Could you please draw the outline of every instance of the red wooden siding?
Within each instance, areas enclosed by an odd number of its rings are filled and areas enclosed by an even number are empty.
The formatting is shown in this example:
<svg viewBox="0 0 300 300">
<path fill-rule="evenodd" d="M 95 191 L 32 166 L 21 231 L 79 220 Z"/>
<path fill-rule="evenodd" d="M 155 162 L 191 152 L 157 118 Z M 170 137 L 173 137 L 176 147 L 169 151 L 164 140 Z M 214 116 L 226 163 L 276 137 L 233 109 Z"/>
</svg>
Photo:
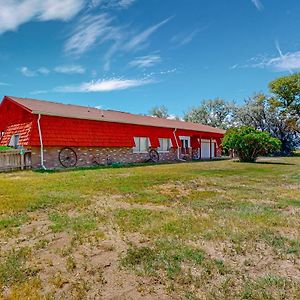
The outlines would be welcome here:
<svg viewBox="0 0 300 300">
<path fill-rule="evenodd" d="M 159 147 L 159 138 L 171 138 L 173 147 L 177 149 L 177 144 L 174 135 L 174 128 L 159 127 L 121 123 L 80 119 L 45 115 L 41 115 L 40 121 L 43 141 L 44 146 L 57 146 L 61 147 L 65 146 L 82 147 L 134 147 L 134 137 L 149 137 L 151 145 L 153 148 Z M 7 145 L 13 133 L 14 134 L 20 134 L 20 144 L 26 146 L 40 146 L 40 142 L 37 123 L 38 119 L 38 115 L 31 114 L 28 110 L 6 98 L 5 98 L 0 107 L 0 131 L 5 131 L 5 134 L 0 141 L 0 145 Z M 219 133 L 203 132 L 190 130 L 178 129 L 176 132 L 177 140 L 180 146 L 179 136 L 191 136 L 191 146 L 194 148 L 199 148 L 198 138 L 213 138 L 217 140 L 218 145 L 223 134 Z"/>
<path fill-rule="evenodd" d="M 32 122 L 27 123 L 15 124 L 9 126 L 6 130 L 4 135 L 0 142 L 0 145 L 8 145 L 12 136 L 12 135 L 17 134 L 19 135 L 19 145 L 26 146 L 30 144 L 30 134 L 32 126 Z"/>
<path fill-rule="evenodd" d="M 17 124 L 26 123 L 30 122 L 33 118 L 33 115 L 28 111 L 15 103 L 11 101 L 7 98 L 4 98 L 0 105 L 0 110 L 1 114 L 0 119 L 0 132 L 5 130 L 7 127 L 13 124 Z"/>
</svg>

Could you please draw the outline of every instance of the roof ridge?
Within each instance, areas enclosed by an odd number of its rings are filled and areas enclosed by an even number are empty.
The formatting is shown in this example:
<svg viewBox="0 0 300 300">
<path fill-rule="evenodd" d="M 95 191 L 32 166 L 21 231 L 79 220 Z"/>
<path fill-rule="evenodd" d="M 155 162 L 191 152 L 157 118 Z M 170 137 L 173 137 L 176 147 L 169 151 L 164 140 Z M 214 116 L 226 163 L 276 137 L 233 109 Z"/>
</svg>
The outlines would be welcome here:
<svg viewBox="0 0 300 300">
<path fill-rule="evenodd" d="M 30 98 L 26 98 L 10 96 L 5 96 L 28 110 L 33 114 L 42 114 L 52 116 L 71 118 L 92 120 L 133 124 L 139 125 L 182 129 L 218 133 L 223 134 L 225 131 L 221 129 L 208 125 L 200 124 L 201 123 L 186 122 L 181 120 L 165 119 L 141 114 L 137 114 L 109 109 L 109 110 L 100 109 L 96 107 L 78 105 L 74 104 L 66 104 L 64 103 Z"/>
<path fill-rule="evenodd" d="M 60 102 L 49 100 L 44 100 L 32 98 L 19 97 L 6 95 L 5 97 L 7 97 L 13 99 L 27 100 L 39 102 L 44 103 L 48 103 L 62 105 L 69 106 L 73 106 L 85 108 L 91 108 L 99 110 L 104 110 L 93 106 L 87 106 L 76 104 L 66 103 Z"/>
</svg>

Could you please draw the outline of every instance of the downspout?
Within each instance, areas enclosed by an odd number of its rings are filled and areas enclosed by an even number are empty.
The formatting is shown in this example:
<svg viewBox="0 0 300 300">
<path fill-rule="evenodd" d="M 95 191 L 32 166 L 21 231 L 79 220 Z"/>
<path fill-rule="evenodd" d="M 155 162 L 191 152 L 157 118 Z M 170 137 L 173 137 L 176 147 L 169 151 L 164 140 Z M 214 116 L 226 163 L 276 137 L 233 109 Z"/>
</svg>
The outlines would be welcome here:
<svg viewBox="0 0 300 300">
<path fill-rule="evenodd" d="M 44 164 L 44 149 L 43 144 L 42 133 L 40 124 L 41 114 L 38 115 L 38 120 L 37 122 L 39 135 L 40 145 L 40 153 L 41 165 L 44 170 L 48 170 L 47 169 Z"/>
<path fill-rule="evenodd" d="M 176 134 L 177 128 L 175 128 L 173 132 L 174 138 L 176 142 L 177 148 L 177 159 L 181 161 L 185 162 L 187 161 L 181 158 L 180 157 L 179 149 L 180 149 Z"/>
</svg>

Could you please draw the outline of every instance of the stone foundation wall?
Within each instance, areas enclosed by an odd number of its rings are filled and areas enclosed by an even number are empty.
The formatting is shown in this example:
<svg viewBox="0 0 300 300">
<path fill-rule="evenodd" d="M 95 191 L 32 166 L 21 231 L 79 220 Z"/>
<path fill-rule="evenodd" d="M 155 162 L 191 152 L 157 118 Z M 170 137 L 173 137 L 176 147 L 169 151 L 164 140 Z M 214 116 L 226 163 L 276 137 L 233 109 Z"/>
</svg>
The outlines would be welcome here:
<svg viewBox="0 0 300 300">
<path fill-rule="evenodd" d="M 104 165 L 116 163 L 134 163 L 145 162 L 149 157 L 149 153 L 133 153 L 132 148 L 105 148 L 83 147 L 70 147 L 76 152 L 77 158 L 77 167 L 84 166 L 90 166 L 99 164 Z M 63 168 L 59 160 L 59 152 L 64 147 L 44 147 L 44 164 L 46 168 L 52 169 L 59 168 Z M 32 153 L 32 167 L 36 169 L 41 168 L 40 153 L 40 147 L 34 147 L 31 149 Z M 171 149 L 169 152 L 159 153 L 160 157 L 160 161 L 173 161 L 177 159 L 176 149 Z"/>
</svg>

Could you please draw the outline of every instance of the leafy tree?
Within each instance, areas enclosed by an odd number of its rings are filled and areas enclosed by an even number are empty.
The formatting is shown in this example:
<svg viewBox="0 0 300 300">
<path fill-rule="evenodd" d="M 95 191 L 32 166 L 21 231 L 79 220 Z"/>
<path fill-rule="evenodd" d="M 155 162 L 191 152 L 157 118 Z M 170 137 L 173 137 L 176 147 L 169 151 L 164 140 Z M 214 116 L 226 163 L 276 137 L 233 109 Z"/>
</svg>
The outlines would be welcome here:
<svg viewBox="0 0 300 300">
<path fill-rule="evenodd" d="M 255 128 L 247 126 L 243 126 L 238 128 L 234 128 L 227 131 L 222 141 L 222 144 L 225 150 L 235 150 L 237 153 L 241 162 L 255 162 L 258 156 L 263 155 L 274 152 L 280 149 L 281 145 L 280 140 L 276 138 L 272 138 L 269 133 L 257 130 Z"/>
<path fill-rule="evenodd" d="M 215 99 L 213 100 L 206 100 L 202 101 L 199 107 L 195 107 L 190 109 L 184 116 L 184 120 L 187 121 L 204 124 L 225 129 L 230 128 L 231 124 L 232 115 L 234 110 L 234 103 L 229 103 L 222 99 Z"/>
<path fill-rule="evenodd" d="M 270 133 L 272 137 L 279 138 L 282 144 L 281 151 L 282 154 L 288 154 L 299 145 L 300 141 L 298 122 L 298 118 L 290 114 L 278 106 L 278 101 L 265 95 L 266 94 L 259 93 L 245 101 L 245 104 L 236 108 L 234 116 L 235 118 L 235 123 L 241 125 L 251 126 L 261 131 L 266 131 Z"/>
<path fill-rule="evenodd" d="M 166 106 L 162 105 L 163 106 L 156 106 L 151 109 L 150 108 L 149 115 L 160 118 L 167 118 L 169 117 L 168 108 Z"/>
<path fill-rule="evenodd" d="M 291 113 L 298 115 L 300 118 L 300 73 L 296 73 L 288 76 L 281 77 L 270 82 L 269 87 L 270 91 L 276 96 L 279 103 L 284 109 L 289 109 Z"/>
</svg>

